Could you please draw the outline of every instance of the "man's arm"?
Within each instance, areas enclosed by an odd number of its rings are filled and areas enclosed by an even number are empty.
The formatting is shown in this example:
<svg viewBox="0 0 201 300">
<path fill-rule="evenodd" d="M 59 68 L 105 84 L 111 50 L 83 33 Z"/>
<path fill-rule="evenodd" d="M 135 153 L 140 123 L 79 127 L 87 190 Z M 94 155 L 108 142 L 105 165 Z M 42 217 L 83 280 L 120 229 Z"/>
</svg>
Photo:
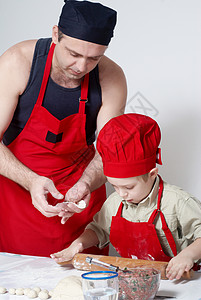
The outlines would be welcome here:
<svg viewBox="0 0 201 300">
<path fill-rule="evenodd" d="M 105 124 L 112 118 L 120 115 L 124 113 L 126 103 L 127 95 L 127 86 L 125 76 L 122 70 L 118 65 L 108 58 L 104 56 L 101 60 L 99 64 L 99 75 L 102 94 L 102 105 L 98 114 L 97 121 L 97 131 L 98 133 Z M 87 167 L 84 172 L 82 176 L 79 180 L 79 182 L 83 182 L 89 186 L 90 192 L 96 189 L 106 182 L 106 179 L 103 173 L 102 161 L 97 151 L 94 158 Z"/>
<path fill-rule="evenodd" d="M 104 56 L 101 60 L 99 64 L 99 76 L 102 94 L 102 105 L 98 114 L 97 121 L 97 132 L 99 132 L 104 125 L 112 118 L 120 115 L 124 113 L 126 103 L 127 95 L 127 86 L 125 76 L 122 70 L 118 65 L 108 58 Z M 93 159 L 89 164 L 78 181 L 67 193 L 65 197 L 65 201 L 79 202 L 82 198 L 88 205 L 90 197 L 90 193 L 99 187 L 107 181 L 103 173 L 102 161 L 97 151 Z M 62 223 L 65 223 L 68 218 L 73 215 L 74 212 L 80 212 L 81 210 L 75 208 L 73 204 L 70 203 L 66 208 L 66 213 L 62 211 L 60 215 L 62 218 Z"/>
<path fill-rule="evenodd" d="M 118 65 L 108 58 L 104 56 L 101 60 L 99 64 L 99 75 L 102 94 L 102 105 L 98 115 L 97 122 L 97 131 L 99 132 L 104 125 L 112 118 L 123 114 L 125 109 L 127 96 L 127 85 L 125 76 L 123 70 Z"/>
<path fill-rule="evenodd" d="M 0 58 L 0 139 L 2 139 L 4 133 L 11 121 L 17 105 L 19 96 L 23 93 L 26 87 L 29 77 L 34 49 L 36 41 L 27 41 L 18 44 L 12 47 L 3 54 Z M 0 174 L 14 181 L 30 192 L 33 204 L 40 212 L 47 216 L 52 216 L 58 214 L 59 209 L 48 205 L 45 195 L 50 191 L 55 198 L 59 197 L 61 199 L 62 195 L 57 191 L 52 181 L 47 178 L 39 176 L 19 161 L 5 145 L 1 141 L 0 146 Z"/>
<path fill-rule="evenodd" d="M 127 96 L 127 86 L 125 76 L 121 68 L 115 63 L 108 58 L 104 56 L 101 60 L 99 64 L 99 75 L 102 94 L 102 105 L 98 114 L 97 121 L 97 132 L 99 132 L 104 125 L 112 118 L 123 114 L 125 109 L 126 102 Z M 100 156 L 97 151 L 94 158 L 87 167 L 79 181 L 88 184 L 90 191 L 92 192 L 106 182 L 106 179 L 103 173 L 102 161 Z"/>
<path fill-rule="evenodd" d="M 112 118 L 123 114 L 125 109 L 126 102 L 127 96 L 127 86 L 125 76 L 122 70 L 118 65 L 108 58 L 104 56 L 101 60 L 99 64 L 99 76 L 102 94 L 102 105 L 98 114 L 97 121 L 97 131 L 98 133 L 105 124 Z M 106 179 L 103 173 L 102 161 L 97 151 L 94 158 L 87 167 L 79 181 L 88 184 L 90 191 L 92 192 L 106 182 Z"/>
</svg>

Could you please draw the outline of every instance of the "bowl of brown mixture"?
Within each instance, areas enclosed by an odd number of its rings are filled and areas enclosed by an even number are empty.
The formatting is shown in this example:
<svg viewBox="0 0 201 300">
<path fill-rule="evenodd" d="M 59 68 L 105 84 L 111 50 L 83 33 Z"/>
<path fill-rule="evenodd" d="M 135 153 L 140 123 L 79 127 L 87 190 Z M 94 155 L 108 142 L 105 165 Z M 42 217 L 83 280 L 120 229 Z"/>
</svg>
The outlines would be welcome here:
<svg viewBox="0 0 201 300">
<path fill-rule="evenodd" d="M 160 283 L 161 276 L 159 271 L 152 268 L 145 268 L 137 267 L 135 268 L 134 268 L 122 271 L 119 271 L 119 277 L 118 275 L 119 281 L 119 300 L 149 300 L 154 299 L 155 296 L 158 290 Z"/>
</svg>

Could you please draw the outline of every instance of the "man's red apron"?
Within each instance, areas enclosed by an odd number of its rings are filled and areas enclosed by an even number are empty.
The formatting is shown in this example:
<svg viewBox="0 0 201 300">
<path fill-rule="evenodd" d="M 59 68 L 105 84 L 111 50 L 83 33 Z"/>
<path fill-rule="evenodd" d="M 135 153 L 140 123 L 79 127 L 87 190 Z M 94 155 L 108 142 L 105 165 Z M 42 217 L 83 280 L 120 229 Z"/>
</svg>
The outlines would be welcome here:
<svg viewBox="0 0 201 300">
<path fill-rule="evenodd" d="M 38 174 L 52 179 L 59 191 L 64 195 L 68 189 L 74 185 L 81 176 L 85 168 L 94 156 L 95 150 L 93 145 L 88 146 L 86 142 L 85 123 L 86 123 L 85 104 L 87 98 L 89 74 L 87 74 L 81 85 L 81 98 L 79 106 L 79 112 L 60 121 L 47 111 L 42 105 L 43 100 L 51 68 L 52 58 L 55 46 L 53 43 L 48 55 L 39 96 L 30 117 L 23 130 L 19 135 L 8 147 L 17 158 L 25 165 Z M 59 251 L 69 246 L 83 231 L 86 226 L 92 219 L 95 213 L 99 211 L 106 198 L 105 186 L 101 187 L 92 194 L 89 205 L 82 213 L 75 214 L 62 226 L 60 217 L 54 217 L 48 218 L 42 215 L 32 204 L 30 193 L 14 182 L 2 176 L 0 176 L 0 251 L 31 255 L 48 256 L 52 253 Z M 49 203 L 55 205 L 58 201 L 52 197 L 48 198 Z M 91 250 L 89 253 L 97 253 L 97 247 L 95 252 Z"/>
<path fill-rule="evenodd" d="M 131 222 L 121 217 L 122 209 L 123 205 L 121 202 L 116 216 L 112 217 L 111 229 L 110 234 L 110 240 L 112 244 L 117 251 L 122 257 L 131 258 L 136 257 L 139 259 L 151 260 L 164 261 L 168 261 L 172 258 L 165 254 L 162 248 L 157 235 L 155 227 L 154 222 L 157 217 L 161 217 L 162 227 L 174 256 L 178 255 L 175 242 L 171 233 L 167 225 L 163 214 L 160 209 L 161 198 L 163 189 L 163 182 L 161 178 L 160 179 L 158 196 L 157 209 L 154 210 L 149 219 L 148 222 Z"/>
</svg>

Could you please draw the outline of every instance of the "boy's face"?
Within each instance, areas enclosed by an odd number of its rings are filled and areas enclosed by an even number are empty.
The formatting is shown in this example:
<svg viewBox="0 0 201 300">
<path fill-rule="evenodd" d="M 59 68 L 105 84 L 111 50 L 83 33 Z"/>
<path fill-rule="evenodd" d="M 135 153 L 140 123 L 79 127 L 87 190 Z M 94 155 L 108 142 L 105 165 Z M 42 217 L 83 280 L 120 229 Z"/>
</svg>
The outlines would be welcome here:
<svg viewBox="0 0 201 300">
<path fill-rule="evenodd" d="M 147 176 L 146 182 L 142 176 L 133 177 L 129 178 L 117 178 L 107 177 L 108 180 L 113 186 L 117 192 L 122 198 L 128 202 L 131 202 L 137 204 L 147 197 L 151 191 L 156 176 L 151 176 L 150 173 Z"/>
</svg>

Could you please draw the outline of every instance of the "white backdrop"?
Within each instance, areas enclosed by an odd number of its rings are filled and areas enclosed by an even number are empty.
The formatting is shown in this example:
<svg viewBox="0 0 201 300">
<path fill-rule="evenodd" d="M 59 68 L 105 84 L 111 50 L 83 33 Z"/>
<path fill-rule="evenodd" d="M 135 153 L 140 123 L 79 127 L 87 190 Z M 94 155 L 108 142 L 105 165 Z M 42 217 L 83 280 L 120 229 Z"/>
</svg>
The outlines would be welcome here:
<svg viewBox="0 0 201 300">
<path fill-rule="evenodd" d="M 160 173 L 164 179 L 170 183 L 180 186 L 201 199 L 201 135 L 200 130 L 201 98 L 201 0 L 109 0 L 100 0 L 101 3 L 112 7 L 118 11 L 118 20 L 115 35 L 106 54 L 123 68 L 127 78 L 128 86 L 128 99 L 126 111 L 146 114 L 156 119 L 160 125 L 162 132 L 162 140 L 161 144 L 162 150 L 163 166 L 159 168 Z M 58 22 L 58 18 L 64 0 L 0 0 L 0 55 L 13 44 L 23 40 L 51 36 L 52 26 Z"/>
</svg>

